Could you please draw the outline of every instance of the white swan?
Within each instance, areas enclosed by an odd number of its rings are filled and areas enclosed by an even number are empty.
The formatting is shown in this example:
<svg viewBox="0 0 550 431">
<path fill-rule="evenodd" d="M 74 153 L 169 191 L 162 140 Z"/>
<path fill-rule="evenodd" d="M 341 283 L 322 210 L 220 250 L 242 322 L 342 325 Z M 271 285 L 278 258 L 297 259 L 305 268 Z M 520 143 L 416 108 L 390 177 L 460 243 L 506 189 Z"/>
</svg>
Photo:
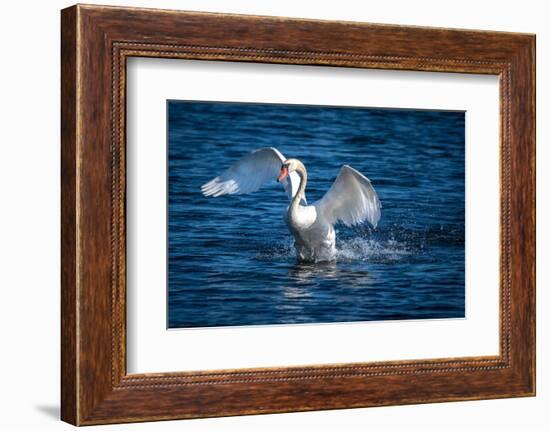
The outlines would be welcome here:
<svg viewBox="0 0 550 431">
<path fill-rule="evenodd" d="M 306 261 L 319 261 L 334 260 L 336 253 L 334 224 L 340 221 L 348 226 L 359 224 L 365 221 L 376 227 L 380 217 L 380 201 L 369 179 L 348 165 L 343 165 L 333 184 L 324 197 L 311 205 L 307 205 L 305 190 L 307 179 L 307 171 L 302 162 L 297 159 L 286 159 L 276 148 L 260 148 L 241 158 L 223 173 L 200 187 L 204 195 L 216 197 L 227 194 L 243 194 L 255 192 L 265 183 L 276 179 L 283 184 L 291 202 L 285 212 L 284 219 L 295 240 L 295 246 L 298 259 Z"/>
</svg>

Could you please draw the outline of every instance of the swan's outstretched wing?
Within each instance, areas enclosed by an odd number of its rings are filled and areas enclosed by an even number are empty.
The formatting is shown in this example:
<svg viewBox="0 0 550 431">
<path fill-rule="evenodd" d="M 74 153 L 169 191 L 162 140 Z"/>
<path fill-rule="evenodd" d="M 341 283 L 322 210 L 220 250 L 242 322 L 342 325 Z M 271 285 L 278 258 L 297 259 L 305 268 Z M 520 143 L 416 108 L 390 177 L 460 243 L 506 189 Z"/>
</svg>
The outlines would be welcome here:
<svg viewBox="0 0 550 431">
<path fill-rule="evenodd" d="M 255 150 L 237 161 L 223 173 L 200 187 L 204 196 L 213 196 L 215 197 L 227 194 L 245 194 L 255 192 L 265 183 L 276 180 L 280 172 L 281 166 L 286 159 L 277 149 L 268 147 Z M 300 178 L 296 172 L 291 172 L 282 183 L 290 199 L 296 194 L 300 183 Z M 305 197 L 302 203 L 305 204 Z"/>
<path fill-rule="evenodd" d="M 380 211 L 381 205 L 376 192 L 372 186 L 369 179 L 348 165 L 344 165 L 341 169 L 336 179 L 331 187 L 322 199 L 314 203 L 320 215 L 326 219 L 329 223 L 335 224 L 338 220 L 349 226 L 361 223 L 367 219 L 375 228 L 380 218 Z"/>
</svg>

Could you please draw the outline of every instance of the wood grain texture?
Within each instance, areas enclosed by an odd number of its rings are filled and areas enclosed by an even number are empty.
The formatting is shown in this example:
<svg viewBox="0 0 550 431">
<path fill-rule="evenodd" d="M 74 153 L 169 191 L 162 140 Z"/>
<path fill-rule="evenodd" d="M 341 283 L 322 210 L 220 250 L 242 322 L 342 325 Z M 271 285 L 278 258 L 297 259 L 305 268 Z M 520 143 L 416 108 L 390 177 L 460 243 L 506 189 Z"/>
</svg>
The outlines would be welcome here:
<svg viewBox="0 0 550 431">
<path fill-rule="evenodd" d="M 61 210 L 61 253 L 62 257 L 61 276 L 61 318 L 61 417 L 68 422 L 76 423 L 78 415 L 77 375 L 78 371 L 77 356 L 77 305 L 76 292 L 77 288 L 76 271 L 76 214 L 77 210 L 76 201 L 76 110 L 77 100 L 76 65 L 77 61 L 76 40 L 77 29 L 76 22 L 76 8 L 72 8 L 62 13 L 61 28 Z"/>
<path fill-rule="evenodd" d="M 78 5 L 62 11 L 62 419 L 75 425 L 357 407 L 535 395 L 535 196 L 534 87 L 535 39 L 533 35 L 383 25 Z M 500 355 L 493 357 L 440 358 L 428 360 L 277 368 L 126 375 L 126 270 L 125 249 L 126 59 L 131 56 L 372 68 L 494 74 L 500 76 L 501 134 L 501 206 Z"/>
</svg>

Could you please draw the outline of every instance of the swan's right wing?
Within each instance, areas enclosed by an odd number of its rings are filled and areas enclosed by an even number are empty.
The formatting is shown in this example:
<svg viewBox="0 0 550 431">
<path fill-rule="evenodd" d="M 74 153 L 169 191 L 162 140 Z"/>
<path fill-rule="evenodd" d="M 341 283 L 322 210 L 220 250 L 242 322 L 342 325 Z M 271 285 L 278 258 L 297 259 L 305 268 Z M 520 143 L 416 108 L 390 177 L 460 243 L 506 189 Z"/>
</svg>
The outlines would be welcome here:
<svg viewBox="0 0 550 431">
<path fill-rule="evenodd" d="M 347 226 L 355 225 L 367 221 L 376 227 L 380 217 L 380 211 L 381 205 L 378 196 L 369 179 L 348 165 L 344 165 L 341 169 L 336 179 L 331 187 L 321 200 L 314 203 L 319 212 L 329 223 L 334 224 L 339 221 L 343 222 Z"/>
<path fill-rule="evenodd" d="M 286 159 L 276 148 L 267 147 L 258 149 L 241 158 L 220 175 L 200 187 L 202 192 L 206 196 L 211 196 L 215 197 L 227 194 L 245 194 L 257 191 L 265 183 L 276 180 L 280 172 L 281 167 Z M 295 195 L 298 189 L 300 180 L 298 175 L 294 171 L 283 181 L 283 185 L 290 199 Z"/>
</svg>

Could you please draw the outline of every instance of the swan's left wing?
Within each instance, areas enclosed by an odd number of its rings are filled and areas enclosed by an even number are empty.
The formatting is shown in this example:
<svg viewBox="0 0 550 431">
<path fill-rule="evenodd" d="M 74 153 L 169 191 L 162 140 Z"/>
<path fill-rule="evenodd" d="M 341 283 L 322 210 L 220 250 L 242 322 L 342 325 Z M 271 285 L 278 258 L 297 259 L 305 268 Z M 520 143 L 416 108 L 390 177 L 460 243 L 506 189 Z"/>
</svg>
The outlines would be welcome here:
<svg viewBox="0 0 550 431">
<path fill-rule="evenodd" d="M 369 179 L 348 165 L 344 165 L 341 169 L 336 179 L 331 187 L 321 200 L 314 203 L 320 215 L 326 219 L 329 223 L 334 224 L 339 220 L 348 226 L 359 224 L 366 220 L 375 227 L 380 219 L 380 211 L 381 205 L 378 196 Z"/>
<path fill-rule="evenodd" d="M 286 159 L 276 148 L 270 147 L 258 149 L 244 156 L 235 163 L 220 175 L 200 187 L 204 196 L 211 196 L 215 197 L 227 194 L 245 194 L 257 191 L 264 184 L 271 181 L 275 181 L 280 172 L 281 167 Z M 296 194 L 299 186 L 300 179 L 296 173 L 292 172 L 282 183 L 290 199 Z M 305 197 L 303 202 L 305 205 Z"/>
</svg>

